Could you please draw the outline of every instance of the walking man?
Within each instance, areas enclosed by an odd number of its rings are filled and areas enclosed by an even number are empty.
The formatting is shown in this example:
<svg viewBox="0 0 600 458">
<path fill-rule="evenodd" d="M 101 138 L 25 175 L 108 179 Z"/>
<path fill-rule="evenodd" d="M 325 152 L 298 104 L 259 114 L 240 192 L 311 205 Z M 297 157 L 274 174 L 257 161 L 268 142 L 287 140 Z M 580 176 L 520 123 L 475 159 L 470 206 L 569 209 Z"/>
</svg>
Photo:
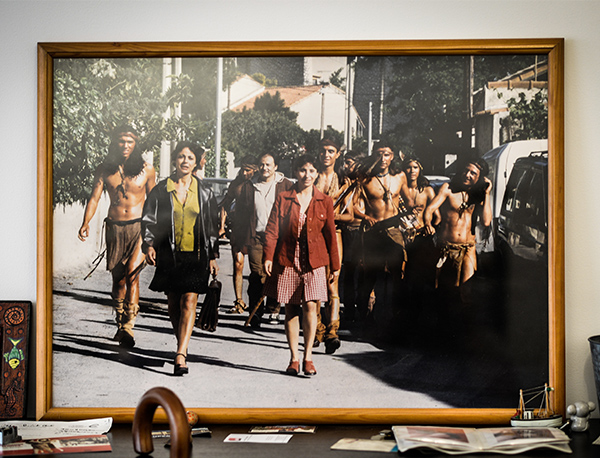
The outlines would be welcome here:
<svg viewBox="0 0 600 458">
<path fill-rule="evenodd" d="M 144 255 L 142 251 L 141 222 L 143 206 L 147 195 L 156 183 L 156 175 L 154 167 L 143 159 L 137 132 L 130 125 L 115 129 L 107 157 L 96 170 L 91 195 L 87 203 L 82 224 L 78 232 L 79 239 L 85 241 L 89 235 L 89 224 L 95 214 L 103 192 L 107 192 L 111 202 L 105 222 L 106 254 L 107 268 L 112 274 L 112 297 L 116 314 L 117 331 L 114 337 L 123 347 L 132 348 L 135 344 L 133 328 L 139 309 L 139 275 L 144 266 Z"/>
<path fill-rule="evenodd" d="M 339 276 L 335 276 L 333 280 L 328 283 L 328 300 L 324 309 L 324 315 L 321 314 L 321 308 L 319 303 L 317 316 L 318 320 L 316 338 L 316 346 L 324 341 L 327 354 L 333 354 L 341 345 L 338 333 L 340 322 Z M 344 179 L 336 172 L 336 161 L 341 156 L 340 145 L 329 139 L 322 139 L 318 156 L 319 164 L 319 171 L 315 185 L 317 189 L 330 197 L 335 201 L 349 183 L 344 183 Z M 336 226 L 336 238 L 339 256 L 341 261 L 343 248 L 342 239 L 341 224 L 352 221 L 351 207 L 346 207 L 345 211 L 341 213 L 341 207 L 337 206 L 334 210 L 334 215 Z"/>
<path fill-rule="evenodd" d="M 290 189 L 293 183 L 277 170 L 277 160 L 275 155 L 270 153 L 264 153 L 257 160 L 258 169 L 251 180 L 246 180 L 241 185 L 232 222 L 232 231 L 237 244 L 242 248 L 242 253 L 247 254 L 251 273 L 248 280 L 248 293 L 250 312 L 256 310 L 250 322 L 251 327 L 260 327 L 263 313 L 265 309 L 263 288 L 266 277 L 263 266 L 263 247 L 265 239 L 265 230 L 276 196 L 283 191 Z M 266 306 L 274 321 L 279 313 L 279 304 L 272 299 L 268 299 Z"/>
<path fill-rule="evenodd" d="M 359 316 L 367 324 L 373 322 L 375 315 L 369 304 L 369 299 L 379 276 L 389 272 L 392 291 L 392 297 L 382 302 L 378 294 L 376 307 L 382 307 L 385 314 L 381 317 L 383 323 L 392 324 L 394 319 L 398 317 L 399 307 L 402 297 L 402 285 L 406 259 L 404 231 L 412 227 L 400 227 L 405 221 L 398 219 L 408 212 L 400 195 L 401 189 L 407 182 L 405 174 L 396 168 L 393 162 L 395 153 L 390 146 L 383 144 L 374 151 L 372 160 L 377 162 L 368 165 L 369 172 L 361 178 L 358 200 L 354 206 L 354 215 L 363 219 L 364 234 L 363 241 L 364 282 L 360 286 L 358 305 Z M 359 207 L 364 204 L 364 213 Z"/>
<path fill-rule="evenodd" d="M 424 211 L 424 220 L 428 234 L 436 233 L 432 223 L 435 212 L 439 209 L 441 220 L 437 230 L 438 246 L 440 253 L 436 275 L 436 287 L 443 281 L 450 286 L 459 287 L 467 282 L 474 274 L 477 269 L 475 230 L 476 221 L 479 216 L 483 226 L 490 226 L 492 219 L 492 214 L 490 200 L 491 182 L 486 176 L 488 172 L 488 165 L 482 158 L 473 158 L 466 160 L 460 172 L 448 183 L 443 184 L 435 197 Z M 460 292 L 465 300 L 464 292 Z"/>
</svg>

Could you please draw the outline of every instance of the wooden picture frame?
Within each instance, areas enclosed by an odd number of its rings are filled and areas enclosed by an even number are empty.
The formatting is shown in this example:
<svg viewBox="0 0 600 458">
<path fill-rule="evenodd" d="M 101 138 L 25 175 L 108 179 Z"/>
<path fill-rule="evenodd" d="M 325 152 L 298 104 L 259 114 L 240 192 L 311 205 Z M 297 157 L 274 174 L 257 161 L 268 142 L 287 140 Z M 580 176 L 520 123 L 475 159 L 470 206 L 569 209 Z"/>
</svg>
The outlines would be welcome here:
<svg viewBox="0 0 600 458">
<path fill-rule="evenodd" d="M 544 39 L 460 40 L 282 42 L 147 42 L 123 43 L 38 43 L 38 234 L 36 328 L 36 418 L 41 419 L 78 419 L 111 415 L 117 421 L 132 421 L 134 409 L 129 407 L 110 408 L 91 406 L 68 408 L 56 407 L 53 403 L 53 193 L 53 61 L 59 58 L 221 57 L 332 56 L 441 56 L 523 54 L 546 54 L 548 61 L 548 214 L 548 382 L 554 389 L 555 411 L 565 414 L 564 236 L 564 88 L 564 39 Z M 506 423 L 515 410 L 519 393 L 515 393 L 515 408 L 391 408 L 290 408 L 267 408 L 259 406 L 251 408 L 205 408 L 201 406 L 188 406 L 199 414 L 203 423 L 376 423 L 497 424 Z"/>
</svg>

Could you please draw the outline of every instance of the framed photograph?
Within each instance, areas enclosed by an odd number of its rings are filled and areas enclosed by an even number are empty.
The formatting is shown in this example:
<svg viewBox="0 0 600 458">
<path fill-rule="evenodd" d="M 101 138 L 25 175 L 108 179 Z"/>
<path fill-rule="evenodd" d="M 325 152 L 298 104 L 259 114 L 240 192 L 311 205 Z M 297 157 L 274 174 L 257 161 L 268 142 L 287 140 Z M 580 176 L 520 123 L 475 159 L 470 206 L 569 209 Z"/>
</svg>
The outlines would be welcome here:
<svg viewBox="0 0 600 458">
<path fill-rule="evenodd" d="M 565 415 L 564 241 L 564 144 L 563 39 L 483 40 L 282 42 L 40 43 L 38 49 L 38 273 L 36 315 L 36 416 L 40 419 L 78 419 L 111 415 L 116 421 L 131 421 L 138 399 L 153 386 L 169 386 L 203 423 L 308 424 L 324 423 L 507 424 L 519 405 L 519 391 L 549 384 L 553 411 Z M 129 346 L 116 334 L 115 273 L 106 269 L 104 232 L 115 198 L 100 182 L 93 210 L 89 204 L 116 128 L 125 125 L 158 181 L 172 173 L 170 155 L 178 141 L 191 140 L 204 146 L 207 161 L 201 178 L 220 201 L 248 155 L 272 154 L 281 174 L 293 179 L 292 162 L 303 153 L 319 155 L 322 139 L 331 140 L 338 152 L 337 171 L 346 158 L 357 158 L 364 175 L 347 175 L 346 186 L 357 179 L 357 196 L 349 199 L 353 217 L 368 220 L 378 198 L 367 183 L 398 180 L 399 214 L 420 220 L 396 242 L 400 251 L 378 265 L 368 227 L 357 225 L 357 244 L 344 246 L 340 279 L 339 343 L 335 348 L 322 344 L 313 349 L 318 375 L 290 377 L 285 370 L 290 358 L 283 321 L 285 304 L 251 327 L 248 310 L 234 314 L 233 258 L 228 231 L 220 241 L 219 280 L 223 282 L 217 320 L 209 328 L 194 327 L 186 356 L 190 374 L 174 376 L 176 344 L 165 295 L 148 289 L 156 268 L 148 265 L 139 272 L 139 310 Z M 461 184 L 473 168 L 482 192 L 476 202 Z M 466 228 L 469 242 L 454 255 L 453 238 Z M 385 147 L 398 168 L 374 169 L 382 164 Z M 250 266 L 246 259 L 242 277 L 244 301 Z M 422 204 L 411 192 L 430 194 Z M 456 280 L 443 276 L 447 267 Z M 468 225 L 457 225 L 468 214 Z"/>
</svg>

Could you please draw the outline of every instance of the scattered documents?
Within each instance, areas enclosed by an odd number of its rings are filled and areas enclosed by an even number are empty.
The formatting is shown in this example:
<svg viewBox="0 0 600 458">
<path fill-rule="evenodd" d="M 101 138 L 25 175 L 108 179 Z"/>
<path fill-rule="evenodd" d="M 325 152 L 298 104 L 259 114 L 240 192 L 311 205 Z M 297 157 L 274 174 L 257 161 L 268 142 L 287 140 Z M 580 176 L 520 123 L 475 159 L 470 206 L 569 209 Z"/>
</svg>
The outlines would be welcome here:
<svg viewBox="0 0 600 458">
<path fill-rule="evenodd" d="M 424 426 L 393 426 L 393 432 L 400 452 L 418 448 L 425 448 L 449 454 L 464 454 L 478 452 L 509 454 L 515 454 L 538 448 L 549 448 L 567 453 L 572 453 L 569 443 L 570 439 L 561 429 L 549 427 L 535 427 L 469 428 Z"/>
<path fill-rule="evenodd" d="M 233 442 L 256 443 L 287 443 L 293 436 L 290 434 L 230 434 L 225 438 L 224 442 Z"/>
<path fill-rule="evenodd" d="M 191 437 L 211 437 L 212 432 L 209 428 L 205 427 L 197 427 L 191 429 Z M 157 431 L 152 431 L 151 435 L 154 438 L 171 438 L 171 430 L 159 430 Z"/>
<path fill-rule="evenodd" d="M 111 445 L 106 435 L 91 435 L 87 436 L 69 436 L 53 438 L 31 439 L 16 442 L 0 447 L 0 455 L 21 456 L 25 455 L 75 453 L 103 452 L 112 451 Z"/>
<path fill-rule="evenodd" d="M 255 426 L 250 429 L 250 433 L 309 433 L 314 433 L 316 430 L 316 426 L 294 425 L 273 425 L 271 426 Z"/>
<path fill-rule="evenodd" d="M 360 439 L 344 438 L 334 444 L 330 449 L 343 450 L 368 451 L 379 452 L 398 452 L 396 441 L 384 440 Z"/>
<path fill-rule="evenodd" d="M 111 428 L 113 419 L 110 417 L 79 421 L 59 421 L 55 422 L 37 421 L 0 421 L 0 426 L 16 426 L 23 441 L 30 439 L 56 438 L 70 436 L 78 436 L 101 435 L 107 433 Z"/>
</svg>

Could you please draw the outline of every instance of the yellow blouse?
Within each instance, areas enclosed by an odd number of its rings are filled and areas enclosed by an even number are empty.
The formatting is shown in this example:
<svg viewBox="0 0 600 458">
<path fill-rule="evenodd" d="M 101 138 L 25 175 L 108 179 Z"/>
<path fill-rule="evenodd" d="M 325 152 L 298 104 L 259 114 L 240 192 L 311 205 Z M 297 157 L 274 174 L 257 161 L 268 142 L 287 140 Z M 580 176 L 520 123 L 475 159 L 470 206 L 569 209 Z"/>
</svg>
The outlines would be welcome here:
<svg viewBox="0 0 600 458">
<path fill-rule="evenodd" d="M 173 194 L 173 214 L 175 237 L 175 247 L 177 251 L 185 251 L 187 252 L 194 251 L 194 229 L 198 215 L 200 211 L 197 185 L 194 179 L 188 190 L 185 203 L 181 203 L 178 198 L 174 183 L 171 178 L 167 178 L 167 191 Z"/>
</svg>

